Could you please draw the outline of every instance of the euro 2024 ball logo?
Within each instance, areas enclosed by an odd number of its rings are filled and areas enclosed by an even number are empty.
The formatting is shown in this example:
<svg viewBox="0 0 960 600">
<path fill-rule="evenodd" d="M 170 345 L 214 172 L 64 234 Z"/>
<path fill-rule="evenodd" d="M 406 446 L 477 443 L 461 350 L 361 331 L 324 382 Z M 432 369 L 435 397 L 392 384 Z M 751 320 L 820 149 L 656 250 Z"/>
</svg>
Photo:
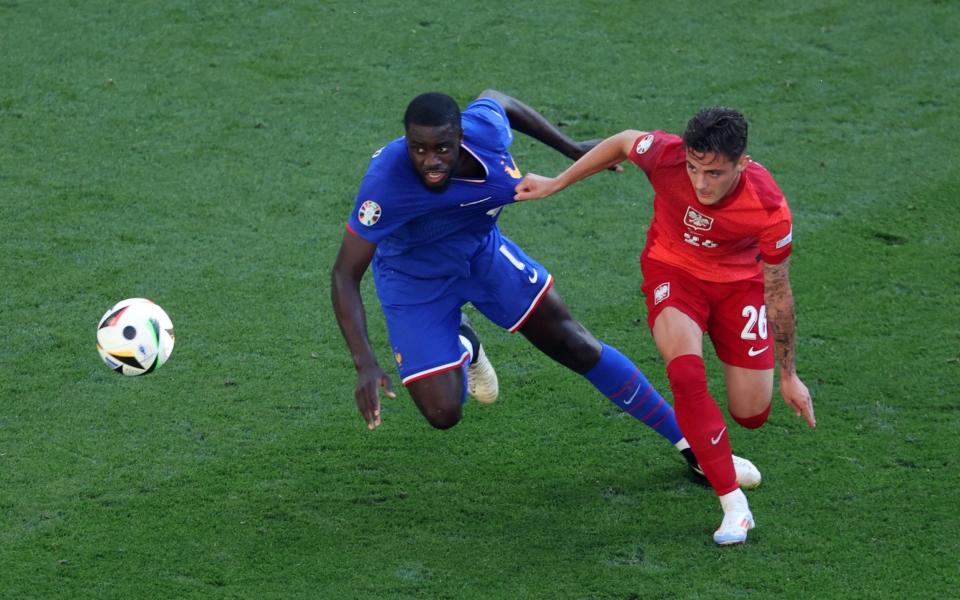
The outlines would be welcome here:
<svg viewBox="0 0 960 600">
<path fill-rule="evenodd" d="M 358 211 L 358 219 L 361 224 L 368 227 L 372 226 L 378 222 L 381 216 L 382 210 L 379 204 L 372 200 L 368 200 L 363 202 Z"/>
</svg>

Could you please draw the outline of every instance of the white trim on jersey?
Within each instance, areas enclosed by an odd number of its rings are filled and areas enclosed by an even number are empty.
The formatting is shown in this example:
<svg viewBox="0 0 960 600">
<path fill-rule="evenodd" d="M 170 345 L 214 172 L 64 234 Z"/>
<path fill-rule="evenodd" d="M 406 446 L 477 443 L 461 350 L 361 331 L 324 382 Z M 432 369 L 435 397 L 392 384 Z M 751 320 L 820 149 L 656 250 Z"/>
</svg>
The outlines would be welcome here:
<svg viewBox="0 0 960 600">
<path fill-rule="evenodd" d="M 486 182 L 490 174 L 489 169 L 482 159 L 471 149 L 465 143 L 461 143 L 461 147 L 467 150 L 482 166 L 484 168 L 485 174 L 484 178 L 480 179 L 474 179 L 451 177 L 454 180 L 472 183 L 481 183 Z"/>
<path fill-rule="evenodd" d="M 776 249 L 780 249 L 792 242 L 792 225 L 789 233 L 783 238 L 781 240 L 777 241 L 775 245 Z"/>
</svg>

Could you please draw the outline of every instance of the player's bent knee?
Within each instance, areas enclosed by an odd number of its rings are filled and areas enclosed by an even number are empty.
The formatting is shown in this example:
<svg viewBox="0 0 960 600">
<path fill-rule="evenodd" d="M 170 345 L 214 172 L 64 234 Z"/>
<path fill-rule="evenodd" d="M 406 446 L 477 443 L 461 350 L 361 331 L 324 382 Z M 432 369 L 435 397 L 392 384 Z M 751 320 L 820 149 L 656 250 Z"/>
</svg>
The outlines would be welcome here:
<svg viewBox="0 0 960 600">
<path fill-rule="evenodd" d="M 441 410 L 432 410 L 424 412 L 424 416 L 433 428 L 443 430 L 450 429 L 459 423 L 462 418 L 462 410 L 460 406 Z"/>
<path fill-rule="evenodd" d="M 580 337 L 575 340 L 568 348 L 568 354 L 575 371 L 580 372 L 586 372 L 600 361 L 601 354 L 600 346 L 590 338 Z"/>
<path fill-rule="evenodd" d="M 557 353 L 555 358 L 562 364 L 575 371 L 582 374 L 588 371 L 599 362 L 602 350 L 601 344 L 577 321 L 571 320 L 563 325 L 562 334 L 557 341 L 556 349 Z"/>
<path fill-rule="evenodd" d="M 746 417 L 742 417 L 735 414 L 731 413 L 731 417 L 739 424 L 744 427 L 750 429 L 756 429 L 762 426 L 768 419 L 771 410 L 772 404 L 768 403 L 765 409 L 761 412 L 755 415 Z"/>
<path fill-rule="evenodd" d="M 462 418 L 462 404 L 466 391 L 464 383 L 458 371 L 447 371 L 436 375 L 417 380 L 406 386 L 423 417 L 436 429 L 449 429 L 456 425 Z"/>
</svg>

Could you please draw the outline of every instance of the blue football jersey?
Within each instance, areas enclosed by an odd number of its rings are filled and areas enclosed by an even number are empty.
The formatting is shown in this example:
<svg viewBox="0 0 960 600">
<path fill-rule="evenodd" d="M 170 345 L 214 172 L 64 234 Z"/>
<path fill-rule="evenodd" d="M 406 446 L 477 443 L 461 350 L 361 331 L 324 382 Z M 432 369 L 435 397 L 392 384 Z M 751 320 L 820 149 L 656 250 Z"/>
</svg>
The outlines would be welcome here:
<svg viewBox="0 0 960 600">
<path fill-rule="evenodd" d="M 354 209 L 348 221 L 350 230 L 364 239 L 377 244 L 373 265 L 375 273 L 387 271 L 423 279 L 462 277 L 470 275 L 470 261 L 496 223 L 502 206 L 513 202 L 514 188 L 522 176 L 509 152 L 512 134 L 507 116 L 502 106 L 494 100 L 485 98 L 474 101 L 462 113 L 463 144 L 461 150 L 472 154 L 485 169 L 485 176 L 479 179 L 452 178 L 442 191 L 430 191 L 422 182 L 407 153 L 405 138 L 396 139 L 374 154 L 359 188 Z"/>
</svg>

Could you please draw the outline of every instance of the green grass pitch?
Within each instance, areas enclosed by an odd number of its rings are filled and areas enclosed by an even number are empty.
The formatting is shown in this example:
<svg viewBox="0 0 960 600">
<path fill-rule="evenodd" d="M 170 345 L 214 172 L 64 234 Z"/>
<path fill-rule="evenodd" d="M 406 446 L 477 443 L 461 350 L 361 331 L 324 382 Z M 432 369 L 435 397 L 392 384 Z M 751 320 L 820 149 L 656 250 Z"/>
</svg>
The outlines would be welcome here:
<svg viewBox="0 0 960 600">
<path fill-rule="evenodd" d="M 960 4 L 947 0 L 669 3 L 600 1 L 443 3 L 310 1 L 4 0 L 0 10 L 0 598 L 388 599 L 905 598 L 955 596 L 960 582 L 960 518 L 955 508 L 960 479 L 960 236 L 954 215 L 959 193 Z M 627 128 L 679 130 L 698 107 L 719 103 L 739 107 L 751 121 L 751 154 L 775 173 L 796 217 L 793 283 L 799 311 L 799 371 L 814 392 L 819 426 L 811 432 L 775 397 L 771 421 L 758 432 L 734 428 L 731 442 L 764 472 L 764 485 L 749 496 L 759 525 L 745 547 L 717 549 L 709 538 L 721 515 L 713 493 L 688 478 L 678 454 L 653 433 L 620 412 L 582 380 L 535 352 L 526 342 L 477 319 L 479 332 L 501 375 L 502 399 L 494 406 L 467 405 L 463 423 L 446 433 L 429 429 L 394 376 L 399 398 L 386 404 L 383 427 L 368 433 L 353 403 L 354 372 L 329 305 L 329 270 L 369 154 L 401 133 L 401 112 L 415 93 L 442 89 L 464 103 L 489 86 L 520 97 L 579 138 L 606 136 Z M 636 260 L 651 211 L 651 192 L 642 174 L 630 167 L 624 174 L 602 174 L 547 201 L 506 208 L 501 228 L 553 272 L 560 292 L 590 330 L 632 357 L 664 391 L 668 382 L 646 328 Z M 167 310 L 176 326 L 177 346 L 165 367 L 145 378 L 120 378 L 102 365 L 93 345 L 96 321 L 111 303 L 132 295 L 152 298 Z M 514 153 L 523 170 L 553 174 L 568 162 L 520 135 Z M 382 363 L 394 373 L 370 277 L 364 284 L 371 334 Z M 723 399 L 716 359 L 709 360 L 714 395 Z"/>
</svg>

